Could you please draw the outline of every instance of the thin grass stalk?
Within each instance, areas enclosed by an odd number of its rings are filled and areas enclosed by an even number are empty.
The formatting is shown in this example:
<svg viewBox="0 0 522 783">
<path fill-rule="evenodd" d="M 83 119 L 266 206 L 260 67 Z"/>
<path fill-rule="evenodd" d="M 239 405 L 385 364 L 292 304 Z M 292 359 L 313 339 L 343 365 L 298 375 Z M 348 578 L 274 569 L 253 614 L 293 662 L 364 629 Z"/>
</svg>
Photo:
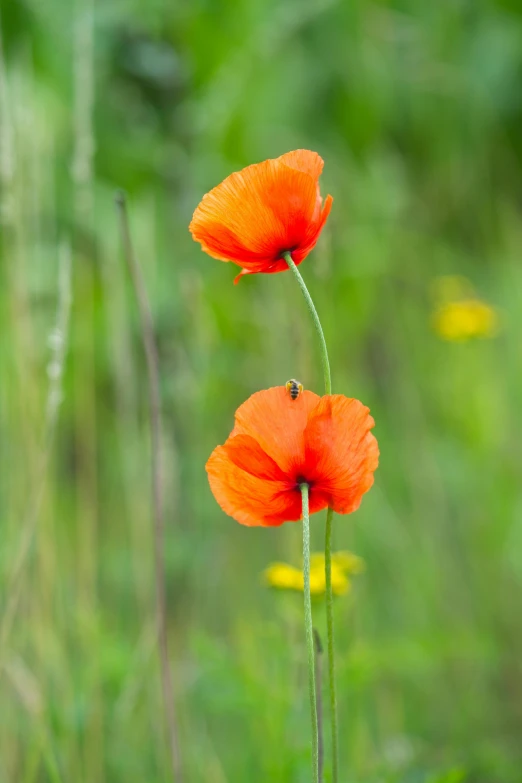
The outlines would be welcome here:
<svg viewBox="0 0 522 783">
<path fill-rule="evenodd" d="M 95 242 L 88 244 L 83 241 L 84 237 L 94 238 L 96 233 L 95 206 L 95 163 L 96 133 L 94 120 L 96 97 L 95 64 L 95 19 L 99 4 L 96 0 L 74 0 L 71 21 L 73 102 L 72 107 L 73 130 L 70 171 L 72 186 L 72 205 L 75 230 L 73 275 L 75 288 L 79 294 L 72 330 L 73 335 L 82 334 L 80 355 L 75 352 L 73 379 L 74 422 L 76 459 L 81 466 L 75 480 L 75 497 L 77 524 L 77 583 L 79 611 L 88 617 L 98 617 L 100 598 L 98 589 L 100 510 L 98 461 L 99 433 L 99 417 L 97 391 L 98 374 L 96 328 L 97 266 L 96 262 L 97 246 Z M 106 721 L 100 660 L 96 657 L 92 661 L 92 680 L 90 696 L 94 717 L 86 727 L 83 745 L 83 760 L 86 777 L 104 783 L 106 774 L 104 761 L 106 737 L 105 725 Z M 82 649 L 88 651 L 99 642 L 96 622 L 81 626 L 80 635 Z"/>
<path fill-rule="evenodd" d="M 34 537 L 45 493 L 47 476 L 63 393 L 63 378 L 69 335 L 70 312 L 72 299 L 71 284 L 71 252 L 69 242 L 63 242 L 60 249 L 59 260 L 58 298 L 56 320 L 51 335 L 51 359 L 48 366 L 50 381 L 47 398 L 43 445 L 35 485 L 35 490 L 30 500 L 26 518 L 22 527 L 22 533 L 19 547 L 11 573 L 6 591 L 8 598 L 0 624 L 0 668 L 10 632 L 15 618 L 21 589 L 21 578 Z"/>
<path fill-rule="evenodd" d="M 179 742 L 178 722 L 171 675 L 168 639 L 165 565 L 164 558 L 164 500 L 161 413 L 158 354 L 151 311 L 145 284 L 131 239 L 125 194 L 121 192 L 117 195 L 116 202 L 120 216 L 121 235 L 125 259 L 134 290 L 138 308 L 142 340 L 146 361 L 151 447 L 152 509 L 154 524 L 154 547 L 156 590 L 156 607 L 158 636 L 162 682 L 162 691 L 169 744 L 173 779 L 177 783 L 182 783 L 183 779 Z"/>
</svg>

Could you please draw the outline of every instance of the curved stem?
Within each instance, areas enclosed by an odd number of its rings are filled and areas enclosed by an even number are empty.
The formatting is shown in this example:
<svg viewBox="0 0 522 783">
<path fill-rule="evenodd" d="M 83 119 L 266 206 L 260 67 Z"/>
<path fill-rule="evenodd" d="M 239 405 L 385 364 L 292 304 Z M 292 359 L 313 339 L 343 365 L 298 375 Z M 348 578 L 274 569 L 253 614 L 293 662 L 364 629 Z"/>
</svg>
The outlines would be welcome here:
<svg viewBox="0 0 522 783">
<path fill-rule="evenodd" d="M 304 281 L 296 265 L 293 261 L 289 252 L 286 252 L 282 254 L 290 269 L 293 273 L 303 294 L 313 321 L 315 328 L 319 338 L 321 350 L 321 357 L 323 369 L 325 389 L 326 394 L 332 394 L 331 376 L 328 353 L 325 339 L 321 324 L 315 306 Z"/>
<path fill-rule="evenodd" d="M 319 783 L 319 752 L 317 706 L 315 676 L 314 636 L 313 631 L 310 586 L 310 538 L 309 515 L 309 485 L 303 482 L 300 486 L 302 501 L 303 531 L 303 564 L 304 586 L 304 607 L 306 642 L 308 658 L 309 691 L 312 731 L 312 770 L 314 783 Z"/>
<path fill-rule="evenodd" d="M 337 703 L 335 677 L 333 602 L 331 571 L 332 534 L 333 510 L 329 508 L 327 514 L 325 536 L 325 572 L 327 627 L 327 639 L 331 726 L 332 766 L 332 783 L 338 783 L 338 736 Z M 330 367 L 328 353 L 324 334 L 317 311 L 303 279 L 289 251 L 282 254 L 294 276 L 303 294 L 319 338 L 324 378 L 325 394 L 332 394 L 332 389 Z"/>
</svg>

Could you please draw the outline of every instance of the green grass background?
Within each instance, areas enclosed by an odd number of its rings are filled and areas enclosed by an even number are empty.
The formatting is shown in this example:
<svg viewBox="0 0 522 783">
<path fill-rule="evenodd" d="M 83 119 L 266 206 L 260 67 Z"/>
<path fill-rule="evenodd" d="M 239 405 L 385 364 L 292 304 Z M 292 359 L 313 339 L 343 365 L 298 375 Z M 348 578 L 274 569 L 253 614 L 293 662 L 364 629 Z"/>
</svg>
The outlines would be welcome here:
<svg viewBox="0 0 522 783">
<path fill-rule="evenodd" d="M 167 563 L 170 641 L 186 783 L 301 783 L 309 780 L 309 721 L 300 598 L 267 592 L 259 573 L 273 559 L 300 564 L 300 526 L 289 524 L 278 530 L 247 530 L 222 514 L 209 490 L 203 465 L 212 449 L 229 434 L 235 408 L 252 392 L 296 377 L 319 392 L 322 378 L 316 343 L 299 290 L 290 275 L 254 276 L 231 285 L 237 269 L 204 256 L 186 230 L 201 195 L 238 167 L 301 147 L 317 150 L 326 161 L 321 190 L 336 199 L 318 248 L 301 267 L 322 318 L 331 356 L 334 391 L 360 398 L 372 408 L 382 455 L 375 485 L 355 515 L 335 519 L 335 544 L 364 556 L 368 567 L 349 598 L 336 601 L 342 783 L 519 783 L 522 779 L 522 184 L 522 6 L 515 0 L 85 0 L 2 0 L 0 14 L 0 782 L 10 783 L 162 783 L 171 779 L 164 735 L 154 624 L 154 584 L 145 370 L 136 309 L 121 253 L 114 194 L 119 187 L 128 192 L 133 236 L 151 299 L 161 359 L 167 474 Z M 441 342 L 430 326 L 432 281 L 441 274 L 463 274 L 500 313 L 502 329 L 495 339 L 458 344 Z M 67 269 L 71 269 L 72 298 L 62 375 L 56 318 L 67 314 Z M 317 514 L 311 527 L 315 549 L 322 548 L 324 517 Z M 57 415 L 52 448 L 44 448 L 55 405 Z M 324 634 L 324 608 L 318 603 L 315 623 Z"/>
</svg>

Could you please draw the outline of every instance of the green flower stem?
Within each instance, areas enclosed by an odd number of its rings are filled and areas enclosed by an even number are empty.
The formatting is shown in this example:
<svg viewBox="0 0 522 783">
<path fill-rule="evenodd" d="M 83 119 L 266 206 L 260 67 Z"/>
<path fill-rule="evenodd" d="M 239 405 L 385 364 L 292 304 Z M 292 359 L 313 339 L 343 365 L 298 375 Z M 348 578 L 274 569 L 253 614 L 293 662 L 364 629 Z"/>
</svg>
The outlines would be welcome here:
<svg viewBox="0 0 522 783">
<path fill-rule="evenodd" d="M 302 501 L 303 531 L 303 564 L 304 586 L 304 606 L 306 641 L 308 659 L 309 691 L 312 731 L 312 775 L 314 783 L 320 783 L 319 772 L 319 750 L 317 705 L 315 675 L 315 659 L 310 586 L 310 537 L 309 514 L 309 485 L 303 482 L 300 486 Z"/>
<path fill-rule="evenodd" d="M 289 252 L 286 252 L 282 254 L 290 269 L 293 273 L 302 292 L 313 320 L 314 326 L 319 337 L 324 378 L 325 394 L 332 394 L 331 376 L 328 353 L 325 339 L 321 324 L 315 306 L 304 281 L 296 265 L 293 261 Z"/>
<path fill-rule="evenodd" d="M 333 510 L 329 508 L 327 512 L 325 536 L 325 575 L 326 597 L 327 639 L 331 723 L 332 783 L 338 783 L 338 736 L 337 703 L 335 677 L 334 635 L 333 602 L 331 571 L 332 533 Z M 330 367 L 326 343 L 323 331 L 317 311 L 303 279 L 289 252 L 284 252 L 283 256 L 294 276 L 304 296 L 319 338 L 324 378 L 325 394 L 332 394 L 332 389 Z"/>
<path fill-rule="evenodd" d="M 328 508 L 326 517 L 325 540 L 325 583 L 326 605 L 327 638 L 328 668 L 331 722 L 332 779 L 332 783 L 337 783 L 338 779 L 338 731 L 337 704 L 335 671 L 334 636 L 333 601 L 331 570 L 333 508 Z"/>
</svg>

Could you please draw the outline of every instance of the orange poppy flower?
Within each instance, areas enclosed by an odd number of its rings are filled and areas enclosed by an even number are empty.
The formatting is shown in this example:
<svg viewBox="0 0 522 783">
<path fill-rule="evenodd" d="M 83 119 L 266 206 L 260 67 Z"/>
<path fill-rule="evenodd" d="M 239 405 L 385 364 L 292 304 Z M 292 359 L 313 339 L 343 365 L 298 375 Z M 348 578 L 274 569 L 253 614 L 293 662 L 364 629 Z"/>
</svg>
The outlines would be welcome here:
<svg viewBox="0 0 522 783">
<path fill-rule="evenodd" d="M 296 150 L 274 159 L 251 165 L 239 172 L 232 174 L 216 187 L 205 195 L 195 211 L 189 227 L 193 237 L 211 257 L 224 261 L 231 261 L 242 267 L 241 273 L 235 278 L 235 283 L 244 274 L 281 272 L 289 268 L 281 255 L 289 251 L 295 264 L 300 264 L 315 245 L 330 211 L 333 200 L 329 194 L 323 205 L 318 182 L 324 163 L 317 153 L 306 150 Z"/>
<path fill-rule="evenodd" d="M 286 521 L 298 521 L 302 516 L 301 482 L 308 483 L 310 512 L 314 513 L 329 506 L 341 514 L 351 513 L 359 507 L 363 495 L 372 486 L 379 453 L 377 441 L 370 431 L 374 424 L 368 408 L 357 400 L 340 395 L 319 396 L 309 391 L 303 391 L 295 401 L 284 387 L 274 387 L 254 394 L 236 410 L 234 429 L 224 445 L 214 450 L 206 465 L 211 490 L 222 509 L 240 523 L 249 526 L 277 526 Z"/>
</svg>

